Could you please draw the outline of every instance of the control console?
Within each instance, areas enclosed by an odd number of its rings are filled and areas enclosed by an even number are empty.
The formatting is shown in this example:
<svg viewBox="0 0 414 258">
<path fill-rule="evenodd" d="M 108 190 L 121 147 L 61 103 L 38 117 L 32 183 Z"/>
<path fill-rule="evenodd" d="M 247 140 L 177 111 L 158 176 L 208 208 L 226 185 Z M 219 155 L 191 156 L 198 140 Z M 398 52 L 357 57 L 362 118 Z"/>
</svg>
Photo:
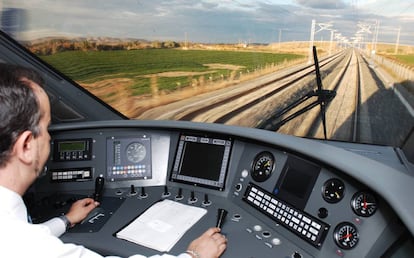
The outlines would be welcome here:
<svg viewBox="0 0 414 258">
<path fill-rule="evenodd" d="M 88 128 L 65 131 L 52 131 L 52 154 L 47 165 L 49 170 L 38 179 L 35 185 L 38 192 L 31 208 L 37 223 L 66 211 L 74 200 L 88 196 L 100 201 L 102 206 L 62 237 L 62 241 L 82 244 L 101 253 L 128 256 L 138 253 L 149 256 L 157 253 L 153 250 L 116 238 L 112 235 L 160 200 L 166 199 L 206 209 L 207 213 L 193 226 L 171 250 L 174 255 L 186 250 L 188 244 L 208 228 L 215 225 L 221 227 L 228 240 L 228 248 L 222 257 L 339 257 L 344 256 L 365 257 L 373 247 L 384 251 L 388 246 L 377 246 L 379 239 L 384 239 L 384 232 L 389 232 L 387 242 L 398 237 L 399 232 L 390 221 L 394 216 L 387 208 L 386 203 L 367 187 L 321 163 L 258 141 L 254 142 L 225 133 L 209 132 L 202 130 L 175 130 L 140 128 L 113 128 L 109 125 L 105 128 Z M 97 237 L 92 238 L 84 232 L 95 233 Z"/>
</svg>

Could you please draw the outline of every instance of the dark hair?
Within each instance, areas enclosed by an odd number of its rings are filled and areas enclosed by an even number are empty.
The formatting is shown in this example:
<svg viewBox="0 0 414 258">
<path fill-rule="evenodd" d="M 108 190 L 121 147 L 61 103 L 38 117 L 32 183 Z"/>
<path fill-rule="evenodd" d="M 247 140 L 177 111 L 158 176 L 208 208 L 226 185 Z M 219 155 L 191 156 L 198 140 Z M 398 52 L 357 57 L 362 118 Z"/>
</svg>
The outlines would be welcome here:
<svg viewBox="0 0 414 258">
<path fill-rule="evenodd" d="M 20 134 L 27 130 L 32 132 L 35 138 L 40 134 L 39 123 L 42 116 L 39 101 L 32 87 L 30 87 L 29 82 L 24 80 L 25 78 L 36 83 L 42 87 L 44 82 L 40 75 L 32 69 L 20 66 L 10 64 L 0 63 L 0 167 L 5 166 L 9 159 L 12 148 Z"/>
</svg>

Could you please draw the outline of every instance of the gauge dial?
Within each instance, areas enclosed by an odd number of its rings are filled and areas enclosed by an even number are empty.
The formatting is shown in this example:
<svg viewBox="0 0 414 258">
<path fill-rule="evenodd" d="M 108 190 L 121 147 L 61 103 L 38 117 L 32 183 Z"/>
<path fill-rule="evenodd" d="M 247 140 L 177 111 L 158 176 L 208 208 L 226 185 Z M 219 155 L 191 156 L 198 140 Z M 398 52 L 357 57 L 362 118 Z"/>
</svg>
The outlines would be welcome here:
<svg viewBox="0 0 414 258">
<path fill-rule="evenodd" d="M 377 209 L 377 202 L 375 197 L 372 193 L 363 191 L 361 191 L 354 194 L 351 200 L 351 206 L 353 210 L 357 215 L 365 217 L 368 217 L 374 214 Z"/>
<path fill-rule="evenodd" d="M 324 200 L 330 203 L 336 203 L 340 201 L 343 197 L 344 196 L 345 186 L 342 180 L 335 178 L 333 178 L 326 181 L 323 186 L 322 193 Z"/>
<path fill-rule="evenodd" d="M 143 160 L 146 156 L 146 147 L 142 144 L 138 142 L 133 142 L 128 145 L 126 149 L 126 155 L 128 160 L 133 163 L 137 163 Z"/>
<path fill-rule="evenodd" d="M 346 249 L 350 249 L 354 248 L 357 244 L 359 240 L 359 234 L 357 228 L 352 223 L 348 222 L 343 222 L 339 224 L 335 227 L 334 234 L 334 239 L 336 244 L 341 248 Z"/>
<path fill-rule="evenodd" d="M 252 177 L 255 181 L 260 182 L 267 180 L 270 176 L 274 168 L 275 162 L 274 156 L 269 152 L 265 151 L 260 153 L 259 153 L 255 158 L 252 165 Z"/>
</svg>

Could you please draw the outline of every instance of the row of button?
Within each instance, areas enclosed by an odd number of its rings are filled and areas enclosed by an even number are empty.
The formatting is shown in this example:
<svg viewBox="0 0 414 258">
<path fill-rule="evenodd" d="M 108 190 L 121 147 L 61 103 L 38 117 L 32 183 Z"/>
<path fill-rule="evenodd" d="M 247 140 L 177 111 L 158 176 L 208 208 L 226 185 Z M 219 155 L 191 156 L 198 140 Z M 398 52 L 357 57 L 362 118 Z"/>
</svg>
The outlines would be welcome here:
<svg viewBox="0 0 414 258">
<path fill-rule="evenodd" d="M 53 171 L 51 177 L 52 181 L 66 180 L 79 179 L 91 178 L 91 171 L 87 170 L 73 170 L 71 171 Z"/>
<path fill-rule="evenodd" d="M 82 151 L 74 151 L 70 152 L 60 152 L 59 155 L 59 160 L 86 160 L 88 159 L 88 155 Z"/>
</svg>

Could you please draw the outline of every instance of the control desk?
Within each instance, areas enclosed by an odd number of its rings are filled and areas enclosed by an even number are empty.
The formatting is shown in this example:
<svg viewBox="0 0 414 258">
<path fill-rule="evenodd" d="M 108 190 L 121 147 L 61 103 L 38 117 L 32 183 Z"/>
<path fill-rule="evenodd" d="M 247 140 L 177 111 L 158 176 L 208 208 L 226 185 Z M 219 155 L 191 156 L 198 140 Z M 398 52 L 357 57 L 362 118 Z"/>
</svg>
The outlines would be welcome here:
<svg viewBox="0 0 414 258">
<path fill-rule="evenodd" d="M 172 255 L 184 252 L 190 242 L 208 228 L 216 225 L 218 210 L 228 211 L 221 229 L 228 239 L 228 247 L 222 257 L 378 257 L 384 254 L 399 238 L 404 232 L 410 232 L 412 226 L 407 224 L 398 204 L 390 205 L 392 198 L 382 186 L 391 178 L 397 180 L 396 185 L 402 183 L 408 170 L 391 148 L 366 145 L 346 145 L 305 139 L 258 130 L 212 124 L 208 125 L 188 122 L 156 121 L 109 121 L 87 123 L 55 125 L 51 129 L 51 154 L 45 171 L 25 196 L 34 222 L 40 222 L 66 211 L 73 201 L 87 196 L 99 198 L 102 205 L 95 210 L 80 224 L 71 229 L 61 237 L 63 241 L 81 244 L 104 255 L 128 256 L 133 254 L 154 255 L 158 251 L 115 237 L 116 233 L 158 201 L 165 199 L 191 206 L 200 207 L 208 211 L 195 225 L 191 227 L 171 250 Z M 387 187 L 394 189 L 391 182 Z M 390 173 L 389 178 L 382 176 Z"/>
</svg>

